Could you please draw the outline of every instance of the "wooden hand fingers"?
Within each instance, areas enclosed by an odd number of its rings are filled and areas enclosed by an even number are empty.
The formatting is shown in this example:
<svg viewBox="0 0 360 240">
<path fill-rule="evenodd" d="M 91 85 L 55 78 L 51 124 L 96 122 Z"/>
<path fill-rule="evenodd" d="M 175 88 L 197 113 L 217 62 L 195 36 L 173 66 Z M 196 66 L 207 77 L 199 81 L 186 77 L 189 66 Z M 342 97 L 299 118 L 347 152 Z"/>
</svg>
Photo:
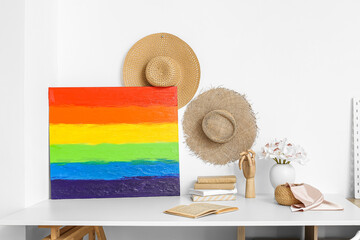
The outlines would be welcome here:
<svg viewBox="0 0 360 240">
<path fill-rule="evenodd" d="M 243 155 L 240 160 L 239 163 L 239 168 L 241 171 L 243 162 L 244 161 L 246 157 L 247 156 Z"/>
</svg>

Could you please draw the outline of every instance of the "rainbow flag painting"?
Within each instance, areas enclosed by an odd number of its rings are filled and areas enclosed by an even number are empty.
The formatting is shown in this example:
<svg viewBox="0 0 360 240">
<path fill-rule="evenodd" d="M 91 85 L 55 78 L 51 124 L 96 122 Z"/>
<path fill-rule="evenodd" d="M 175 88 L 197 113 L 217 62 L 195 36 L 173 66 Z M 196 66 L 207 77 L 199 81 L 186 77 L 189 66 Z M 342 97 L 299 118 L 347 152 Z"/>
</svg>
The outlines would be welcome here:
<svg viewBox="0 0 360 240">
<path fill-rule="evenodd" d="M 160 88 L 154 87 L 116 87 L 60 88 L 49 88 L 49 123 L 51 198 L 56 199 L 137 197 L 158 196 L 176 196 L 180 194 L 179 173 L 178 128 L 177 87 Z"/>
</svg>

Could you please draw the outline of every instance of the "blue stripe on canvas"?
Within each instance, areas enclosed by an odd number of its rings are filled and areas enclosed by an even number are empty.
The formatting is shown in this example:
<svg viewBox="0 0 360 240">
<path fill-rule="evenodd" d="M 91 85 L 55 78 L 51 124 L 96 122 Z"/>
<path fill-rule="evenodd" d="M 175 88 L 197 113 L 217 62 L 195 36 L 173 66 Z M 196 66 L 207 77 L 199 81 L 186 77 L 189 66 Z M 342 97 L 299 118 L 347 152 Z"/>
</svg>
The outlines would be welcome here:
<svg viewBox="0 0 360 240">
<path fill-rule="evenodd" d="M 134 161 L 132 162 L 111 162 L 106 164 L 86 163 L 72 163 L 62 164 L 54 163 L 50 164 L 51 180 L 56 180 L 60 179 L 65 180 L 116 180 L 134 177 L 153 177 L 151 176 L 163 177 L 167 176 L 170 177 L 179 176 L 179 166 L 177 161 L 147 161 Z"/>
</svg>

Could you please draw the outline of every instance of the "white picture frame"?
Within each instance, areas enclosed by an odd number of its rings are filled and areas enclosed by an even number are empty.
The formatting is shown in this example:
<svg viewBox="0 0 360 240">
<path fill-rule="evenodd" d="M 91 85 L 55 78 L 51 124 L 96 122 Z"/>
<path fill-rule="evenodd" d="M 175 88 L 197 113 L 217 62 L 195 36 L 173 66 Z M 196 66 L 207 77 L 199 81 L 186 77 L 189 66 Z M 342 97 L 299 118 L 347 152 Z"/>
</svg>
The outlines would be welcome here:
<svg viewBox="0 0 360 240">
<path fill-rule="evenodd" d="M 354 98 L 353 101 L 353 134 L 354 140 L 353 138 L 354 152 L 354 190 L 355 194 L 354 194 L 356 199 L 360 199 L 360 98 Z"/>
</svg>

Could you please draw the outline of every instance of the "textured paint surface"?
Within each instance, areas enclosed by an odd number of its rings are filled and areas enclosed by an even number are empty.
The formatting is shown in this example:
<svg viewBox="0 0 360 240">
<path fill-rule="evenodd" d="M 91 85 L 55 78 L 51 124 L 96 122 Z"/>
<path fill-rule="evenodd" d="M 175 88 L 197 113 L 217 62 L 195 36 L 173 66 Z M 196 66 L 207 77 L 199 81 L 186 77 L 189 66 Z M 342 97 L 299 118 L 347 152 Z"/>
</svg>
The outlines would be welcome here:
<svg viewBox="0 0 360 240">
<path fill-rule="evenodd" d="M 59 107 L 55 106 L 50 108 L 50 118 L 49 120 L 51 124 L 57 123 L 76 124 L 83 124 L 94 123 L 99 124 L 120 123 L 127 123 L 131 124 L 136 123 L 158 123 L 177 122 L 177 107 L 166 107 L 160 106 L 140 107 L 136 106 L 113 108 L 115 107 L 93 107 L 75 106 L 70 108 L 68 107 Z"/>
<path fill-rule="evenodd" d="M 106 198 L 129 197 L 167 196 L 178 196 L 180 191 L 179 186 L 179 177 L 138 177 L 134 178 L 130 178 L 126 179 L 109 181 L 103 180 L 51 180 L 51 198 L 55 199 L 91 198 Z"/>
<path fill-rule="evenodd" d="M 106 87 L 100 88 L 96 87 L 82 88 L 50 88 L 49 95 L 49 106 L 81 106 L 106 107 L 142 106 L 145 107 L 152 106 L 177 106 L 177 92 L 176 87 L 163 88 L 145 87 Z"/>
<path fill-rule="evenodd" d="M 179 165 L 176 87 L 165 88 L 143 87 L 107 87 L 105 88 L 49 88 L 49 122 L 51 195 L 52 199 L 85 198 L 123 197 L 166 196 L 179 195 Z"/>
<path fill-rule="evenodd" d="M 178 142 L 178 136 L 177 123 L 166 123 L 164 124 L 50 124 L 50 144 L 92 144 L 111 143 L 115 144 L 134 143 L 145 143 L 168 142 Z"/>
<path fill-rule="evenodd" d="M 95 145 L 81 144 L 50 145 L 51 163 L 80 163 L 93 162 L 95 161 L 99 163 L 117 162 L 121 161 L 126 162 L 137 160 L 156 161 L 159 159 L 178 161 L 178 143 L 174 142 L 167 143 L 156 143 L 134 144 L 99 144 Z"/>
<path fill-rule="evenodd" d="M 145 176 L 150 177 L 155 176 L 160 177 L 177 176 L 179 172 L 179 166 L 178 162 L 174 161 L 156 161 L 146 162 L 139 160 L 137 163 L 136 161 L 130 162 L 112 162 L 105 164 L 89 163 L 85 163 L 51 164 L 51 180 L 59 179 L 70 180 L 115 180 L 132 177 L 136 177 Z M 109 171 L 110 168 L 113 171 Z"/>
</svg>

